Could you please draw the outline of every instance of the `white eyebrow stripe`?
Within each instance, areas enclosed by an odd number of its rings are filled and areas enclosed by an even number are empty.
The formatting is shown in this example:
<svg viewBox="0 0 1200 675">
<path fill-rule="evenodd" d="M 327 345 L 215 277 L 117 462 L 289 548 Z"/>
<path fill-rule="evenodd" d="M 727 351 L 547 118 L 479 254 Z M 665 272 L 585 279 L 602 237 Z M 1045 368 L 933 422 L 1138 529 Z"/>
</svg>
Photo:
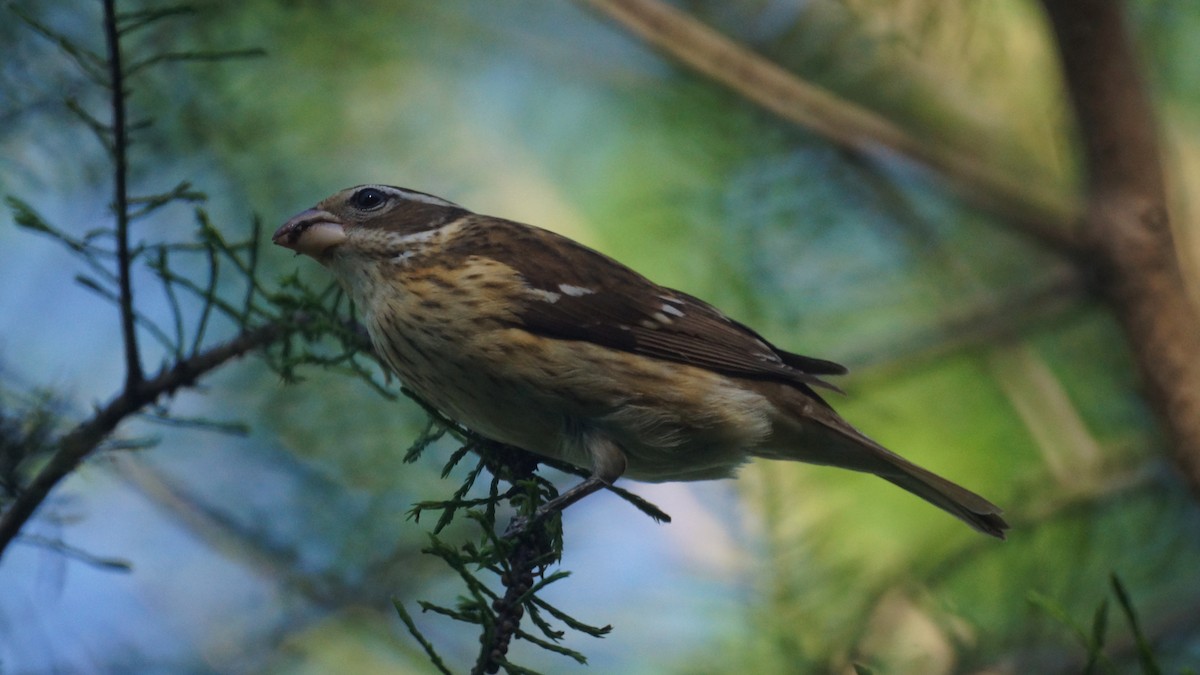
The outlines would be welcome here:
<svg viewBox="0 0 1200 675">
<path fill-rule="evenodd" d="M 447 200 L 429 194 L 386 185 L 364 185 L 357 189 L 368 188 L 373 188 L 405 200 L 455 208 L 463 208 L 458 205 Z"/>
<path fill-rule="evenodd" d="M 592 289 L 566 284 L 559 284 L 558 287 L 561 292 L 572 297 L 580 297 L 585 295 L 594 294 L 596 291 Z"/>
</svg>

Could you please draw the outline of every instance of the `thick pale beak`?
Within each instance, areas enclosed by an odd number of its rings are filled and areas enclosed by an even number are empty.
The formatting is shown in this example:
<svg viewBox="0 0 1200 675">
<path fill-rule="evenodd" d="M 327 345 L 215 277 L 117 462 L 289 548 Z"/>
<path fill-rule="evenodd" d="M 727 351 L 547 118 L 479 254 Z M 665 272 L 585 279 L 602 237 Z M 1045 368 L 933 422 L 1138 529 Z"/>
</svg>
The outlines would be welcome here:
<svg viewBox="0 0 1200 675">
<path fill-rule="evenodd" d="M 347 238 L 344 225 L 331 213 L 316 209 L 309 209 L 296 215 L 279 228 L 272 237 L 272 241 L 277 245 L 294 250 L 299 254 L 304 254 L 319 260 L 332 247 L 341 243 Z"/>
</svg>

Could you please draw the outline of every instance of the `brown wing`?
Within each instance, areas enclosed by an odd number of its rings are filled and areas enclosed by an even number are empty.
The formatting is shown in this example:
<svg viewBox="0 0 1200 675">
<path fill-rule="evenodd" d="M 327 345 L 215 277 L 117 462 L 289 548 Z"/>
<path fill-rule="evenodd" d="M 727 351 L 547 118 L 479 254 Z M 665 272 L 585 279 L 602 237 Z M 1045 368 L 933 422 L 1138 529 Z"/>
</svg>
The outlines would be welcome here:
<svg viewBox="0 0 1200 675">
<path fill-rule="evenodd" d="M 473 224 L 471 236 L 459 236 L 459 254 L 487 256 L 520 271 L 529 286 L 536 290 L 518 314 L 518 322 L 524 329 L 541 336 L 589 342 L 637 354 L 701 367 L 732 376 L 836 388 L 815 376 L 846 373 L 840 364 L 780 351 L 747 326 L 733 320 L 705 302 L 687 294 L 657 285 L 615 260 L 564 237 L 526 225 L 487 217 Z"/>
</svg>

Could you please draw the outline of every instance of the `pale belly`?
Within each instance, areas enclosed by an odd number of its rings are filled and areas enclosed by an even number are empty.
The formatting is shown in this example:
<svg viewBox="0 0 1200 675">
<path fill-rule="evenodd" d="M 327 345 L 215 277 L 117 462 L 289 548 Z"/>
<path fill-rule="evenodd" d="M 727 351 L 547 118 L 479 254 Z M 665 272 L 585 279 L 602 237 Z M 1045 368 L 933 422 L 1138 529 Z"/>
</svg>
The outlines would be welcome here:
<svg viewBox="0 0 1200 675">
<path fill-rule="evenodd" d="M 625 453 L 626 477 L 644 481 L 699 480 L 730 476 L 770 434 L 769 404 L 758 394 L 738 386 L 734 381 L 708 371 L 643 357 L 633 357 L 584 342 L 541 338 L 511 327 L 473 333 L 452 341 L 445 330 L 404 330 L 405 338 L 390 344 L 380 340 L 375 325 L 370 332 L 378 350 L 405 385 L 452 418 L 485 437 L 590 470 L 594 469 L 587 438 L 602 433 Z"/>
</svg>

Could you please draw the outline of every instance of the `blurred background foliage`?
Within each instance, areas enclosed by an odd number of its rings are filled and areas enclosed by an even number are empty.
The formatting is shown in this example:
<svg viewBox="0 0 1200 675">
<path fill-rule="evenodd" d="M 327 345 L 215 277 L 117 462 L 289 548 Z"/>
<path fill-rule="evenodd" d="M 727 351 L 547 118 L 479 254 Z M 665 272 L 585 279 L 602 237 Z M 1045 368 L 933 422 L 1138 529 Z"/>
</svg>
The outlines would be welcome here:
<svg viewBox="0 0 1200 675">
<path fill-rule="evenodd" d="M 262 47 L 267 58 L 216 64 L 169 64 L 134 85 L 133 115 L 155 123 L 132 149 L 134 186 L 155 193 L 186 179 L 208 195 L 213 222 L 243 237 L 257 213 L 270 225 L 346 185 L 381 181 L 433 192 L 480 211 L 549 227 L 610 253 L 656 280 L 704 297 L 790 350 L 840 360 L 853 370 L 835 403 L 846 417 L 885 444 L 1004 505 L 1014 527 L 1007 544 L 988 540 L 872 476 L 780 463 L 752 465 L 735 482 L 631 487 L 671 513 L 675 523 L 657 526 L 612 496 L 595 496 L 567 512 L 564 567 L 574 572 L 549 598 L 584 621 L 614 624 L 608 639 L 573 638 L 598 673 L 847 672 L 853 661 L 890 673 L 1077 672 L 1087 657 L 1067 624 L 1029 602 L 1033 593 L 1085 625 L 1120 573 L 1169 673 L 1200 660 L 1200 510 L 1169 466 L 1116 325 L 1075 283 L 1066 263 L 949 196 L 930 177 L 903 164 L 866 162 L 786 123 L 661 57 L 601 16 L 562 2 L 248 0 L 197 4 L 198 13 L 135 37 L 126 52 Z M 180 413 L 247 422 L 246 437 L 129 423 L 122 437 L 157 440 L 153 449 L 99 455 L 59 489 L 0 565 L 0 672 L 427 672 L 430 667 L 390 610 L 390 597 L 451 600 L 457 589 L 442 564 L 418 553 L 430 523 L 405 520 L 412 502 L 446 497 L 458 483 L 436 474 L 451 445 L 443 442 L 413 466 L 399 460 L 425 423 L 415 404 L 386 400 L 355 379 L 313 370 L 294 387 L 247 359 L 175 402 Z M 1046 29 L 1036 3 L 915 0 L 683 2 L 696 17 L 811 81 L 879 112 L 922 137 L 958 146 L 1035 185 L 1071 192 L 1077 185 L 1074 136 Z M 0 412 L 28 409 L 52 392 L 61 415 L 84 413 L 121 381 L 116 312 L 72 283 L 73 261 L 53 244 L 16 229 L 0 214 Z M 80 233 L 105 221 L 109 179 L 102 151 L 64 109 L 65 96 L 102 115 L 106 101 L 57 49 L 6 10 L 0 29 L 0 192 L 31 202 L 51 222 Z M 1138 1 L 1128 9 L 1161 116 L 1178 240 L 1193 273 L 1200 250 L 1192 195 L 1200 184 L 1200 9 L 1190 0 Z M 100 46 L 98 2 L 18 0 L 19 10 L 93 48 Z M 445 620 L 419 614 L 416 620 L 453 663 L 469 661 L 476 636 Z M 139 239 L 185 236 L 195 224 L 182 207 L 138 225 Z M 293 272 L 320 281 L 318 267 L 272 250 L 264 256 L 272 278 Z M 1119 672 L 1136 659 L 1126 626 L 1114 620 L 1108 652 Z M 584 672 L 571 661 L 525 648 L 519 659 L 548 672 Z M 138 292 L 153 305 L 155 288 L 144 278 Z M 127 573 L 89 557 L 130 564 Z"/>
</svg>

